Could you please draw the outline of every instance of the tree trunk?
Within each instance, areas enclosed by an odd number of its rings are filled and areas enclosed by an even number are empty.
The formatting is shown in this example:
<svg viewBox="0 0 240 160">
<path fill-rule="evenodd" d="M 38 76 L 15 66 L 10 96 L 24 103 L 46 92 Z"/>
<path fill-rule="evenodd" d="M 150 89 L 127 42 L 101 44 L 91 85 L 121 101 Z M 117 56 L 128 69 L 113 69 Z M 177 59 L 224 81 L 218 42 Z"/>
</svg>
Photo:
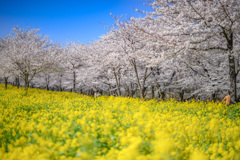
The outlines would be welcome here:
<svg viewBox="0 0 240 160">
<path fill-rule="evenodd" d="M 80 94 L 83 94 L 83 90 L 84 89 L 80 88 Z"/>
<path fill-rule="evenodd" d="M 132 83 L 130 83 L 129 88 L 129 96 L 132 97 L 133 97 L 133 88 Z"/>
<path fill-rule="evenodd" d="M 154 88 L 155 88 L 152 84 L 151 89 L 151 98 L 154 99 L 155 97 L 155 93 Z"/>
<path fill-rule="evenodd" d="M 117 94 L 117 90 L 114 90 L 114 96 L 118 95 Z"/>
<path fill-rule="evenodd" d="M 25 76 L 25 80 L 24 78 L 25 82 L 25 92 L 27 96 L 29 85 L 28 74 L 23 75 Z"/>
<path fill-rule="evenodd" d="M 25 81 L 25 90 L 28 90 L 29 86 L 29 85 L 28 81 Z"/>
<path fill-rule="evenodd" d="M 232 97 L 231 95 L 232 98 L 231 98 L 233 102 L 235 102 L 237 98 L 237 95 L 236 82 L 237 75 L 235 69 L 235 59 L 233 53 L 230 53 L 229 58 L 229 68 L 230 84 L 230 89 L 231 93 Z"/>
<path fill-rule="evenodd" d="M 49 75 L 45 75 L 46 88 L 46 90 L 49 90 L 49 79 L 50 79 Z"/>
<path fill-rule="evenodd" d="M 75 92 L 76 82 L 76 72 L 74 70 L 73 75 L 73 87 L 72 91 Z"/>
<path fill-rule="evenodd" d="M 157 82 L 156 88 L 157 94 L 157 98 L 159 101 L 161 97 L 160 90 L 160 86 Z"/>
<path fill-rule="evenodd" d="M 138 88 L 136 86 L 134 89 L 134 93 L 135 97 L 136 97 L 140 96 L 138 94 Z"/>
<path fill-rule="evenodd" d="M 28 75 L 29 74 L 25 74 L 25 90 L 27 90 L 29 86 Z"/>
<path fill-rule="evenodd" d="M 17 78 L 15 76 L 15 81 L 13 81 L 13 85 L 16 86 L 17 86 Z"/>
<path fill-rule="evenodd" d="M 237 75 L 235 63 L 235 59 L 233 51 L 233 32 L 231 32 L 228 34 L 225 33 L 229 33 L 225 30 L 223 30 L 223 32 L 227 41 L 227 46 L 229 51 L 228 55 L 229 63 L 229 69 L 230 83 L 231 99 L 232 102 L 236 102 L 237 96 L 236 81 Z"/>
<path fill-rule="evenodd" d="M 16 85 L 19 90 L 20 83 L 19 80 L 19 77 L 16 77 L 15 80 Z"/>
<path fill-rule="evenodd" d="M 179 94 L 180 98 L 180 101 L 183 102 L 184 100 L 184 90 L 181 90 Z"/>
<path fill-rule="evenodd" d="M 34 88 L 34 84 L 32 83 L 30 84 L 31 88 Z"/>
<path fill-rule="evenodd" d="M 140 82 L 137 69 L 136 64 L 134 60 L 131 60 L 131 63 L 134 69 L 134 72 L 136 77 L 136 81 L 138 86 L 139 92 L 141 99 L 143 99 L 142 87 Z"/>
<path fill-rule="evenodd" d="M 116 83 L 117 91 L 117 95 L 120 96 L 121 96 L 120 85 L 120 80 L 119 76 L 117 76 L 115 69 L 114 67 L 113 70 Z"/>
<path fill-rule="evenodd" d="M 145 87 L 146 80 L 148 76 L 147 74 L 148 70 L 148 68 L 145 68 L 145 71 L 143 79 L 142 88 L 142 94 L 141 92 L 142 96 L 141 94 L 141 99 L 145 98 L 145 94 L 147 87 Z"/>
<path fill-rule="evenodd" d="M 215 103 L 216 99 L 216 92 L 214 90 L 214 93 L 212 95 L 212 99 Z"/>
<path fill-rule="evenodd" d="M 46 90 L 49 90 L 49 85 L 48 76 L 46 79 Z"/>
<path fill-rule="evenodd" d="M 143 85 L 142 92 L 142 96 L 140 96 L 144 99 L 147 93 L 146 90 L 147 92 L 147 87 L 144 87 Z"/>
<path fill-rule="evenodd" d="M 129 97 L 129 87 L 127 85 L 125 88 L 125 96 L 128 97 Z"/>
<path fill-rule="evenodd" d="M 165 100 L 166 93 L 164 91 L 160 91 L 161 99 L 161 100 Z"/>
<path fill-rule="evenodd" d="M 8 77 L 4 77 L 5 83 L 5 89 L 7 89 L 8 81 Z"/>
<path fill-rule="evenodd" d="M 110 97 L 111 95 L 111 85 L 109 83 L 108 94 Z"/>
</svg>

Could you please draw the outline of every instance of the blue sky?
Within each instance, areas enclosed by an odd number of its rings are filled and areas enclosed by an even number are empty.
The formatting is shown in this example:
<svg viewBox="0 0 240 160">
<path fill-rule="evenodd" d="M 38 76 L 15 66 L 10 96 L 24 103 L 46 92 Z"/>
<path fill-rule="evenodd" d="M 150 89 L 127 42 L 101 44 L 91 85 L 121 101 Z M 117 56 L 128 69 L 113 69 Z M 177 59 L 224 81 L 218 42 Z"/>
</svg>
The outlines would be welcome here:
<svg viewBox="0 0 240 160">
<path fill-rule="evenodd" d="M 148 2 L 145 0 L 0 0 L 0 37 L 2 38 L 11 32 L 14 25 L 17 25 L 21 28 L 25 28 L 28 26 L 32 28 L 39 28 L 41 33 L 48 35 L 51 40 L 64 44 L 68 41 L 79 41 L 83 43 L 88 43 L 92 41 L 96 40 L 102 35 L 109 31 L 103 27 L 106 26 L 113 26 L 114 20 L 110 15 L 111 12 L 115 16 L 134 17 L 144 16 L 134 10 L 136 9 L 145 10 L 150 8 L 142 4 Z"/>
</svg>

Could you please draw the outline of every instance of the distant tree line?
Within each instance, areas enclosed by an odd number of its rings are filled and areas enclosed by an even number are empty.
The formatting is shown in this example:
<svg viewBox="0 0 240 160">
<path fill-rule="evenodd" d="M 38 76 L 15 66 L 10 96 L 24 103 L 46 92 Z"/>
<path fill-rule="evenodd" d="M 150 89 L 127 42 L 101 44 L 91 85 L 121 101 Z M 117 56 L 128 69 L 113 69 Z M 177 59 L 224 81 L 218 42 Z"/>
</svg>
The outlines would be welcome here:
<svg viewBox="0 0 240 160">
<path fill-rule="evenodd" d="M 85 44 L 78 42 L 71 42 L 64 46 L 57 43 L 52 43 L 47 36 L 40 34 L 38 29 L 22 29 L 15 26 L 10 34 L 0 40 L 0 76 L 6 87 L 9 82 L 17 86 L 24 85 L 26 92 L 31 87 L 45 88 L 48 90 L 56 90 L 60 91 L 65 90 L 93 95 L 95 90 L 100 90 L 102 94 L 132 97 L 165 99 L 170 97 L 178 99 L 182 101 L 187 99 L 214 100 L 219 100 L 226 94 L 229 89 L 232 93 L 232 99 L 234 103 L 238 98 L 237 92 L 240 87 L 239 79 L 240 35 L 240 1 L 236 0 L 210 0 L 212 1 L 201 0 L 197 1 L 155 0 L 148 3 L 154 10 L 151 12 L 139 11 L 146 15 L 144 18 L 130 18 L 130 20 L 126 20 L 113 16 L 115 23 L 108 33 L 102 36 L 96 41 L 89 44 Z"/>
</svg>

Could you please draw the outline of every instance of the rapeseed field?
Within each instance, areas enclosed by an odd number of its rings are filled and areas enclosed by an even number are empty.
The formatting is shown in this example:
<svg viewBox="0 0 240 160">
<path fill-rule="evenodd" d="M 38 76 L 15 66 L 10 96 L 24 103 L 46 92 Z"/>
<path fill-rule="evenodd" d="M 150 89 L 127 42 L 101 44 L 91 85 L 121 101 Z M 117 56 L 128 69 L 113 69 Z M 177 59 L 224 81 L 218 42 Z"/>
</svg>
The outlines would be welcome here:
<svg viewBox="0 0 240 160">
<path fill-rule="evenodd" d="M 11 86 L 6 91 L 1 83 L 0 86 L 0 160 L 9 160 L 42 160 L 46 159 L 59 160 L 89 160 L 93 159 L 100 160 L 187 160 L 240 160 L 240 110 L 238 104 L 227 106 L 221 103 L 205 102 L 178 102 L 174 100 L 160 101 L 154 100 L 144 101 L 137 99 L 120 97 L 106 96 L 95 98 L 74 93 L 49 91 L 37 89 L 30 89 L 26 96 L 23 88 L 18 89 Z"/>
</svg>

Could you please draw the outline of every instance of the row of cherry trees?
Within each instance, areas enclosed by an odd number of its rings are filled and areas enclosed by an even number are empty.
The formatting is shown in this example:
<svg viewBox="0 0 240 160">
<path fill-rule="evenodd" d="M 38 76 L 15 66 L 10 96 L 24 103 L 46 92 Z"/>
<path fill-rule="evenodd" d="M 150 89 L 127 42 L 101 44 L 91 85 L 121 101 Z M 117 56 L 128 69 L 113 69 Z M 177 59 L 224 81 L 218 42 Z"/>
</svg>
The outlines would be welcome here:
<svg viewBox="0 0 240 160">
<path fill-rule="evenodd" d="M 21 81 L 24 82 L 26 91 L 30 84 L 48 89 L 58 88 L 58 90 L 66 89 L 80 92 L 99 89 L 109 94 L 132 96 L 137 94 L 143 99 L 147 94 L 153 98 L 164 98 L 167 92 L 177 94 L 181 100 L 195 96 L 216 99 L 217 93 L 225 94 L 227 90 L 232 91 L 233 102 L 237 100 L 237 89 L 240 88 L 238 81 L 240 68 L 239 64 L 240 36 L 240 0 L 235 0 L 157 0 L 146 3 L 153 8 L 152 12 L 138 11 L 147 15 L 143 18 L 132 18 L 126 21 L 112 15 L 115 20 L 114 27 L 110 29 L 108 33 L 102 36 L 96 41 L 88 45 L 76 42 L 72 42 L 64 46 L 51 42 L 45 35 L 45 37 L 38 33 L 39 29 L 29 29 L 24 30 L 14 26 L 12 33 L 1 40 L 0 53 L 1 60 L 0 67 L 1 77 L 5 78 L 5 83 L 9 78 L 17 84 Z M 188 94 L 184 96 L 187 91 Z"/>
</svg>

